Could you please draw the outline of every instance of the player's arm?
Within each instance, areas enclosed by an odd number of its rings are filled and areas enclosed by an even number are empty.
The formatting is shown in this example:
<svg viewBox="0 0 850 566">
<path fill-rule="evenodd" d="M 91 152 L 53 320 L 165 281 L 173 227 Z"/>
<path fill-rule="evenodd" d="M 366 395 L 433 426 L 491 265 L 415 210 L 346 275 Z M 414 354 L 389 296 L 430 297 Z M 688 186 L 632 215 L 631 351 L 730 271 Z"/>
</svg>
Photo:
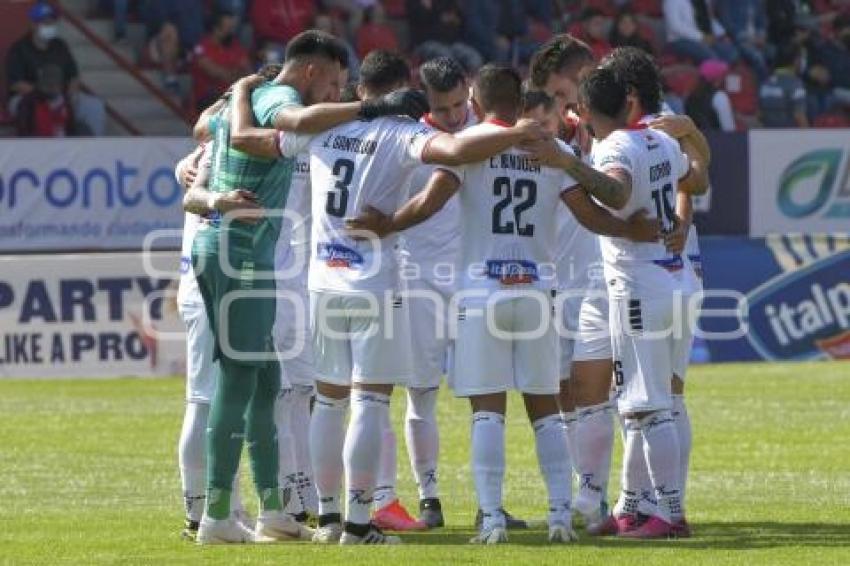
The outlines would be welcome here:
<svg viewBox="0 0 850 566">
<path fill-rule="evenodd" d="M 537 141 L 548 137 L 537 122 L 529 120 L 522 120 L 512 127 L 490 132 L 482 132 L 460 136 L 444 133 L 438 134 L 430 139 L 422 152 L 422 162 L 427 163 L 433 163 L 450 166 L 454 166 L 482 161 L 514 146 Z"/>
<path fill-rule="evenodd" d="M 580 223 L 590 231 L 605 236 L 625 238 L 638 242 L 651 242 L 656 241 L 660 238 L 661 225 L 658 220 L 648 219 L 646 210 L 642 209 L 636 212 L 627 220 L 623 220 L 612 215 L 609 211 L 598 205 L 582 187 L 577 186 L 562 193 L 561 199 Z"/>
<path fill-rule="evenodd" d="M 223 96 L 203 111 L 196 122 L 193 128 L 193 137 L 196 141 L 201 142 L 209 141 L 212 137 L 210 122 L 211 118 L 221 110 L 226 101 L 226 96 Z"/>
<path fill-rule="evenodd" d="M 705 163 L 709 163 L 711 158 L 711 152 L 710 147 L 704 135 L 689 116 L 685 115 L 666 115 L 653 120 L 649 125 L 652 129 L 657 129 L 666 133 L 681 143 L 686 138 L 695 150 L 694 155 L 698 155 L 703 159 Z"/>
<path fill-rule="evenodd" d="M 251 93 L 255 87 L 262 83 L 265 79 L 259 75 L 251 75 L 241 79 L 234 85 L 232 94 L 233 100 L 231 110 L 231 132 L 230 145 L 235 149 L 255 156 L 273 159 L 279 158 L 281 154 L 279 149 L 278 132 L 273 129 L 258 127 L 254 125 L 254 115 L 251 97 Z"/>
<path fill-rule="evenodd" d="M 588 193 L 605 205 L 616 210 L 622 209 L 629 201 L 632 186 L 631 175 L 628 168 L 617 163 L 616 154 L 610 154 L 608 161 L 604 160 L 600 165 L 601 171 L 588 165 L 575 155 L 561 149 L 555 141 L 546 141 L 525 146 L 544 164 L 562 170 L 567 173 Z"/>
<path fill-rule="evenodd" d="M 256 194 L 252 192 L 243 190 L 236 190 L 225 193 L 213 192 L 207 189 L 211 173 L 211 159 L 204 159 L 199 166 L 197 174 L 191 187 L 184 195 L 183 208 L 187 212 L 203 216 L 214 213 L 229 214 L 230 218 L 251 224 L 259 222 L 263 216 L 263 209 L 257 200 Z"/>
<path fill-rule="evenodd" d="M 178 162 L 175 168 L 175 177 L 178 182 L 184 191 L 188 191 L 193 184 L 198 172 L 199 163 L 204 152 L 205 145 L 201 144 Z"/>
<path fill-rule="evenodd" d="M 386 215 L 372 207 L 367 207 L 366 211 L 355 219 L 346 220 L 346 227 L 351 231 L 358 232 L 367 231 L 375 233 L 378 237 L 382 238 L 392 233 L 405 230 L 423 222 L 438 212 L 458 190 L 460 186 L 460 181 L 456 175 L 447 171 L 438 169 L 431 176 L 425 188 L 412 198 L 392 215 Z"/>
<path fill-rule="evenodd" d="M 709 186 L 708 161 L 700 154 L 698 149 L 690 138 L 684 138 L 679 140 L 682 151 L 687 158 L 689 166 L 687 174 L 679 180 L 677 188 L 678 192 L 683 192 L 689 195 L 702 195 L 707 191 Z"/>
<path fill-rule="evenodd" d="M 686 192 L 677 191 L 676 214 L 676 219 L 674 228 L 669 234 L 665 234 L 664 238 L 666 247 L 671 253 L 678 254 L 682 253 L 686 243 L 689 230 L 692 222 L 693 210 L 693 204 L 691 195 Z"/>
</svg>

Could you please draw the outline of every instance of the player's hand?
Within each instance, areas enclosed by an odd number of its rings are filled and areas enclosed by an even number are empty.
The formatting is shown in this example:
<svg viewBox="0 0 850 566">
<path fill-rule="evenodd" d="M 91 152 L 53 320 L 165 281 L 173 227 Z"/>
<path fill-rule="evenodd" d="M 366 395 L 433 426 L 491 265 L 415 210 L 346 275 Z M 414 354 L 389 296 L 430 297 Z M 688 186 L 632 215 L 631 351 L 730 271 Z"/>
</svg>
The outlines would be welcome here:
<svg viewBox="0 0 850 566">
<path fill-rule="evenodd" d="M 180 184 L 187 189 L 192 187 L 197 176 L 198 171 L 198 167 L 193 164 L 186 164 L 182 169 Z"/>
<path fill-rule="evenodd" d="M 257 196 L 254 192 L 243 190 L 235 190 L 225 193 L 217 194 L 214 198 L 211 208 L 232 220 L 243 222 L 249 224 L 255 224 L 261 221 L 264 216 L 264 209 L 257 200 Z"/>
<path fill-rule="evenodd" d="M 540 122 L 532 119 L 520 119 L 516 124 L 513 129 L 519 134 L 520 138 L 517 145 L 534 143 L 543 140 L 547 140 L 551 139 L 551 135 L 546 131 Z"/>
<path fill-rule="evenodd" d="M 250 74 L 238 79 L 233 85 L 232 89 L 243 89 L 248 91 L 252 91 L 259 86 L 266 82 L 266 78 L 259 74 Z"/>
<path fill-rule="evenodd" d="M 628 239 L 637 242 L 655 242 L 660 239 L 662 227 L 660 220 L 647 218 L 647 213 L 646 209 L 640 209 L 631 215 L 627 221 L 628 226 L 627 235 Z"/>
<path fill-rule="evenodd" d="M 383 116 L 408 116 L 416 120 L 429 111 L 428 101 L 424 93 L 418 90 L 407 88 L 397 90 L 375 99 L 362 102 L 359 116 L 365 119 L 372 119 Z"/>
<path fill-rule="evenodd" d="M 664 242 L 668 252 L 675 254 L 681 254 L 685 247 L 689 226 L 680 220 L 676 222 L 676 223 L 672 231 L 664 235 Z"/>
<path fill-rule="evenodd" d="M 522 149 L 529 152 L 530 156 L 542 165 L 556 168 L 560 168 L 564 159 L 567 154 L 561 149 L 554 138 L 550 138 L 524 143 L 519 146 Z"/>
<path fill-rule="evenodd" d="M 676 139 L 680 139 L 698 131 L 698 129 L 693 121 L 689 116 L 683 115 L 665 115 L 651 121 L 649 125 L 650 127 L 664 132 Z"/>
<path fill-rule="evenodd" d="M 359 216 L 345 220 L 346 229 L 350 232 L 350 236 L 356 240 L 363 240 L 368 238 L 362 233 L 367 232 L 371 232 L 378 238 L 383 238 L 390 234 L 394 231 L 392 225 L 392 218 L 379 210 L 371 206 L 367 206 Z"/>
</svg>

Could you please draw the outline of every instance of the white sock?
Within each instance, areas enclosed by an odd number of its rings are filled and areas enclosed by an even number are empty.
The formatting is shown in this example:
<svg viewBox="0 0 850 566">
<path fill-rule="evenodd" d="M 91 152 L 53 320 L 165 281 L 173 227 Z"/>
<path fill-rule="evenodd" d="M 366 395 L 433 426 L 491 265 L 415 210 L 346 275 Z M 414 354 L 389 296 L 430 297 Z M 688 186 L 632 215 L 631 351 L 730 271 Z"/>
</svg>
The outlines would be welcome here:
<svg viewBox="0 0 850 566">
<path fill-rule="evenodd" d="M 576 468 L 576 464 L 578 460 L 578 444 L 576 436 L 577 411 L 561 412 L 561 414 L 566 428 L 566 438 L 568 450 L 571 458 L 571 464 L 575 473 L 578 474 L 578 470 Z"/>
<path fill-rule="evenodd" d="M 566 430 L 561 414 L 554 414 L 536 420 L 532 424 L 535 434 L 536 452 L 539 465 L 548 492 L 549 514 L 548 520 L 550 525 L 558 522 L 571 526 L 572 470 L 566 439 Z"/>
<path fill-rule="evenodd" d="M 430 389 L 408 389 L 407 408 L 405 420 L 405 427 L 406 443 L 413 473 L 418 487 L 420 500 L 439 497 L 437 469 L 439 445 L 439 436 L 436 418 L 436 405 L 439 391 L 438 387 Z"/>
<path fill-rule="evenodd" d="M 640 433 L 640 420 L 627 418 L 623 419 L 624 443 L 623 465 L 621 479 L 621 492 L 613 511 L 614 515 L 633 514 L 638 513 L 638 506 L 640 499 L 640 485 L 639 478 L 635 472 L 641 470 L 646 470 L 645 462 L 643 454 L 643 440 Z"/>
<path fill-rule="evenodd" d="M 637 512 L 648 516 L 657 515 L 657 503 L 654 496 L 654 492 L 642 446 L 642 439 L 630 449 L 627 443 L 627 421 L 619 415 L 624 446 L 623 473 L 621 485 L 625 489 L 627 475 L 630 489 L 638 500 Z M 615 505 L 614 513 L 619 514 L 623 513 L 625 493 L 621 491 L 618 501 Z M 637 421 L 633 421 L 631 426 L 639 428 Z"/>
<path fill-rule="evenodd" d="M 313 395 L 313 387 L 303 385 L 293 385 L 290 419 L 290 431 L 293 437 L 293 443 L 298 494 L 304 509 L 314 515 L 318 515 L 318 498 L 314 481 L 310 454 L 309 429 L 311 419 L 310 406 Z"/>
<path fill-rule="evenodd" d="M 690 419 L 683 395 L 673 395 L 673 415 L 679 439 L 680 455 L 680 481 L 682 514 L 685 516 L 687 484 L 689 469 L 689 462 L 692 444 L 692 432 Z"/>
<path fill-rule="evenodd" d="M 304 511 L 297 493 L 297 477 L 294 446 L 294 439 L 292 433 L 294 429 L 291 422 L 293 394 L 292 389 L 285 389 L 280 392 L 275 404 L 275 423 L 277 430 L 279 457 L 278 483 L 281 491 L 281 499 L 283 506 L 283 511 L 291 515 L 296 515 Z"/>
<path fill-rule="evenodd" d="M 187 402 L 178 447 L 178 456 L 185 509 L 187 518 L 193 521 L 200 521 L 202 516 L 205 502 L 206 476 L 206 431 L 210 407 L 205 403 Z"/>
<path fill-rule="evenodd" d="M 351 417 L 344 443 L 343 457 L 348 498 L 346 521 L 357 524 L 366 524 L 370 522 L 370 512 L 380 464 L 383 432 L 390 427 L 389 412 L 390 396 L 381 394 L 354 390 L 351 396 Z"/>
<path fill-rule="evenodd" d="M 502 501 L 502 488 L 505 471 L 505 427 L 504 416 L 498 413 L 482 411 L 472 414 L 471 449 L 473 475 L 479 506 L 486 517 L 495 517 L 501 515 Z"/>
<path fill-rule="evenodd" d="M 396 435 L 388 418 L 387 420 L 387 427 L 381 432 L 381 446 L 380 461 L 377 479 L 377 484 L 374 493 L 374 506 L 376 510 L 380 510 L 395 501 L 397 497 L 395 488 L 397 479 L 397 442 Z"/>
<path fill-rule="evenodd" d="M 340 504 L 339 500 L 343 476 L 343 447 L 345 436 L 345 419 L 350 399 L 332 399 L 321 395 L 317 395 L 309 430 L 310 450 L 319 502 L 319 514 L 340 513 Z"/>
<path fill-rule="evenodd" d="M 641 434 L 643 438 L 643 447 L 661 517 L 671 522 L 677 522 L 682 518 L 680 481 L 680 453 L 678 435 L 671 412 L 665 411 L 657 411 L 641 420 Z"/>
<path fill-rule="evenodd" d="M 614 427 L 610 402 L 577 409 L 578 416 L 575 425 L 575 441 L 577 445 L 574 466 L 577 470 L 579 478 L 579 489 L 575 504 L 576 509 L 587 516 L 597 514 L 602 502 L 606 496 L 612 456 Z"/>
</svg>

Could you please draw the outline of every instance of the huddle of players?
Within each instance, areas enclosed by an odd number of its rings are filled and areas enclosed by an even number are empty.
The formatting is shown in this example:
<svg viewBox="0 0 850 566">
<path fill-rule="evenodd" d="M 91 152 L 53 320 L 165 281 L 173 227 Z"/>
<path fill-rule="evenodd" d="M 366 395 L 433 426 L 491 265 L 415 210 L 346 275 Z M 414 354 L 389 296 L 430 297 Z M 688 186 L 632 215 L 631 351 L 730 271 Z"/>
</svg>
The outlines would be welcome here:
<svg viewBox="0 0 850 566">
<path fill-rule="evenodd" d="M 508 519 L 501 503 L 505 461 L 504 420 L 507 390 L 522 391 L 548 493 L 550 542 L 574 541 L 571 508 L 584 515 L 590 533 L 638 537 L 687 536 L 682 500 L 690 438 L 681 392 L 689 348 L 690 294 L 697 289 L 698 254 L 682 249 L 697 242 L 689 232 L 689 194 L 705 190 L 708 154 L 701 136 L 686 119 L 653 117 L 659 110 L 660 87 L 654 62 L 637 50 L 619 50 L 597 66 L 587 46 L 568 36 L 555 37 L 532 60 L 532 86 L 548 94 L 522 93 L 519 75 L 508 67 L 484 66 L 470 86 L 451 60 L 429 61 L 420 71 L 432 111 L 419 122 L 396 115 L 421 113 L 415 93 L 404 90 L 410 73 L 402 58 L 375 51 L 364 60 L 357 92 L 363 103 L 318 104 L 294 119 L 284 109 L 336 100 L 331 79 L 322 84 L 321 63 L 345 64 L 331 38 L 309 31 L 291 43 L 286 65 L 272 81 L 240 80 L 223 111 L 215 110 L 207 128 L 215 139 L 177 170 L 187 186 L 186 211 L 204 214 L 199 235 L 184 236 L 184 253 L 198 277 L 205 307 L 184 310 L 190 337 L 190 388 L 200 380 L 192 362 L 206 354 L 219 360 L 211 418 L 200 415 L 191 389 L 180 451 L 190 528 L 202 544 L 312 538 L 315 542 L 396 543 L 371 518 L 372 503 L 399 511 L 393 488 L 395 443 L 388 412 L 393 385 L 407 387 L 406 440 L 420 494 L 421 526 L 443 526 L 437 483 L 436 397 L 448 349 L 452 349 L 450 381 L 456 395 L 469 398 L 472 406 L 472 469 L 481 515 L 476 543 L 506 542 Z M 245 524 L 239 503 L 230 504 L 238 459 L 222 464 L 215 428 L 230 414 L 240 418 L 227 429 L 227 441 L 241 448 L 243 429 L 248 437 L 261 510 L 253 533 Z M 612 375 L 626 442 L 622 496 L 609 516 L 605 501 L 613 435 L 610 395 Z M 222 307 L 226 292 L 272 288 L 257 277 L 265 266 L 277 280 L 276 304 L 249 297 Z M 244 382 L 221 376 L 246 375 L 239 351 L 270 352 L 280 355 L 284 385 L 279 387 L 280 366 L 266 355 Z M 209 273 L 222 246 L 245 257 L 234 273 Z M 204 499 L 202 467 L 187 462 L 204 462 L 201 432 L 208 427 L 207 491 L 203 517 L 196 503 Z M 276 393 L 271 443 L 256 431 Z M 586 163 L 552 133 L 590 148 L 589 131 L 596 137 Z M 193 349 L 193 336 L 205 323 L 214 338 L 205 353 Z M 278 473 L 270 479 L 257 436 L 279 463 Z M 276 175 L 289 194 L 254 190 Z M 666 334 L 685 304 L 685 333 Z M 307 510 L 319 515 L 315 532 L 302 525 Z M 572 503 L 572 469 L 581 477 L 578 498 Z M 348 499 L 344 520 L 340 500 L 344 475 Z M 242 404 L 220 403 L 235 396 L 232 389 L 242 389 Z M 283 230 L 273 224 L 285 204 Z M 526 113 L 541 121 L 519 121 L 525 101 Z M 217 213 L 229 214 L 235 222 L 219 221 Z M 594 276 L 604 258 L 604 278 Z"/>
</svg>

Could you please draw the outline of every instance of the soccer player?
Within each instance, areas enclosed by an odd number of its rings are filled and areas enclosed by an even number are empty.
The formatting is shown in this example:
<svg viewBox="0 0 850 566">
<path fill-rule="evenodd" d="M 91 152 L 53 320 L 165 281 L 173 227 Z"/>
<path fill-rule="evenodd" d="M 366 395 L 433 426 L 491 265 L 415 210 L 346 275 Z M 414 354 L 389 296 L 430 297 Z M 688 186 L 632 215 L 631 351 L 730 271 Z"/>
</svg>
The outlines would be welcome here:
<svg viewBox="0 0 850 566">
<path fill-rule="evenodd" d="M 260 499 L 260 511 L 256 527 L 257 540 L 285 540 L 311 537 L 311 532 L 284 513 L 278 482 L 278 449 L 273 407 L 280 387 L 280 368 L 274 353 L 272 331 L 275 315 L 273 268 L 275 244 L 280 227 L 279 217 L 264 217 L 263 208 L 281 208 L 285 205 L 294 161 L 258 159 L 237 150 L 251 141 L 231 135 L 230 113 L 224 113 L 216 128 L 211 167 L 200 171 L 194 185 L 183 199 L 186 211 L 207 215 L 193 242 L 193 265 L 215 339 L 214 356 L 219 362 L 220 370 L 211 406 L 207 439 L 208 472 L 206 504 L 197 539 L 200 544 L 247 542 L 253 537 L 230 518 L 230 493 L 245 436 L 248 441 L 255 485 Z M 298 131 L 317 131 L 358 116 L 373 117 L 384 113 L 401 114 L 417 97 L 404 93 L 391 99 L 362 103 L 303 106 L 335 100 L 339 93 L 341 69 L 348 63 L 344 45 L 328 34 L 308 30 L 288 43 L 286 62 L 278 78 L 253 92 L 252 111 L 260 125 Z M 234 88 L 234 99 L 242 89 Z"/>
<path fill-rule="evenodd" d="M 456 298 L 457 326 L 452 384 L 457 396 L 469 398 L 472 408 L 472 467 L 479 504 L 483 512 L 483 526 L 471 542 L 493 544 L 507 541 L 507 532 L 502 508 L 502 485 L 505 468 L 504 420 L 507 390 L 517 389 L 523 393 L 528 415 L 534 429 L 538 458 L 549 495 L 549 541 L 570 542 L 576 538 L 571 526 L 571 489 L 569 455 L 558 403 L 558 344 L 553 323 L 553 295 L 558 280 L 554 263 L 558 214 L 564 214 L 557 201 L 568 203 L 574 198 L 592 204 L 586 191 L 560 169 L 541 167 L 527 152 L 511 148 L 486 160 L 448 171 L 439 170 L 432 176 L 426 188 L 394 214 L 387 215 L 373 209 L 348 223 L 350 228 L 368 229 L 383 237 L 410 228 L 430 218 L 458 192 L 462 221 L 461 298 Z M 460 134 L 460 138 L 509 129 L 521 112 L 521 80 L 516 70 L 489 64 L 480 70 L 473 87 L 473 103 L 483 123 Z M 657 227 L 638 216 L 626 223 L 603 213 L 604 232 L 650 240 L 657 238 Z"/>
<path fill-rule="evenodd" d="M 696 228 L 692 221 L 692 194 L 702 194 L 708 186 L 696 186 L 691 182 L 690 186 L 679 184 L 676 195 L 676 221 L 665 239 L 670 253 L 682 255 L 683 267 L 678 273 L 683 282 L 681 307 L 682 321 L 682 340 L 678 341 L 679 348 L 674 357 L 674 369 L 672 378 L 673 416 L 679 434 L 682 507 L 684 513 L 687 476 L 691 446 L 691 426 L 684 398 L 684 379 L 689 361 L 693 338 L 692 333 L 698 314 L 702 272 Z M 710 157 L 710 150 L 704 137 L 688 116 L 676 116 L 664 110 L 661 100 L 661 80 L 659 71 L 652 57 L 641 50 L 633 48 L 618 48 L 604 59 L 600 65 L 610 69 L 628 85 L 632 109 L 626 120 L 630 123 L 642 123 L 665 132 L 690 148 L 690 152 L 699 156 L 703 168 L 707 167 Z M 642 485 L 638 493 L 641 500 L 638 512 L 649 515 L 653 513 L 651 485 L 644 460 L 639 457 L 630 462 L 633 485 Z M 685 523 L 676 535 L 687 536 L 689 531 Z M 622 510 L 622 498 L 615 510 L 615 514 Z M 609 520 L 609 529 L 615 524 Z"/>
<path fill-rule="evenodd" d="M 410 336 L 406 302 L 400 294 L 395 242 L 357 241 L 346 233 L 344 220 L 369 205 L 392 212 L 401 201 L 411 173 L 419 164 L 431 162 L 452 165 L 481 159 L 519 142 L 538 139 L 541 133 L 534 123 L 498 132 L 460 139 L 403 118 L 385 118 L 371 121 L 356 121 L 333 128 L 313 138 L 285 133 L 279 137 L 279 151 L 283 156 L 309 150 L 311 157 L 311 182 L 313 189 L 313 247 L 310 266 L 311 313 L 318 377 L 316 403 L 311 424 L 311 450 L 319 495 L 320 518 L 314 541 L 347 544 L 390 544 L 399 542 L 398 538 L 385 536 L 370 520 L 370 509 L 378 471 L 383 431 L 389 427 L 389 401 L 393 385 L 406 383 L 410 375 Z M 366 104 L 409 81 L 409 69 L 400 56 L 377 50 L 362 61 L 358 92 Z M 341 522 L 339 495 L 343 469 L 347 486 L 347 505 L 344 528 Z M 254 151 L 269 156 L 267 142 L 258 141 Z M 346 432 L 344 418 L 350 401 L 352 415 Z"/>
<path fill-rule="evenodd" d="M 618 238 L 602 237 L 602 247 L 611 308 L 610 316 L 614 356 L 614 372 L 618 409 L 625 420 L 626 438 L 623 480 L 623 512 L 616 517 L 621 536 L 632 538 L 653 538 L 675 536 L 680 525 L 685 524 L 681 506 L 679 437 L 672 418 L 671 379 L 678 339 L 673 330 L 674 297 L 682 291 L 682 280 L 674 274 L 681 266 L 681 258 L 667 250 L 663 241 L 651 243 L 633 243 Z M 686 142 L 681 149 L 673 138 L 642 125 L 629 126 L 628 118 L 634 104 L 627 100 L 628 84 L 610 68 L 602 67 L 589 72 L 581 82 L 579 94 L 583 117 L 591 127 L 597 140 L 592 155 L 594 165 L 629 189 L 629 199 L 611 211 L 620 218 L 639 207 L 650 209 L 662 223 L 664 232 L 670 232 L 676 220 L 673 200 L 679 180 L 692 177 L 684 183 L 704 184 L 707 174 L 700 161 L 682 153 L 682 149 L 693 152 Z M 631 476 L 627 472 L 629 460 L 641 452 L 645 455 L 650 478 L 658 504 L 658 514 L 635 528 L 638 500 Z"/>
<path fill-rule="evenodd" d="M 600 273 L 602 259 L 597 236 L 568 215 L 561 218 L 558 265 L 561 273 L 559 283 L 564 299 L 564 325 L 571 335 L 561 336 L 561 404 L 567 426 L 573 464 L 580 480 L 574 508 L 585 518 L 586 523 L 594 523 L 608 515 L 606 498 L 613 441 L 613 410 L 609 401 L 611 385 L 612 365 L 611 343 L 608 327 L 608 299 Z M 594 66 L 593 52 L 584 42 L 564 33 L 549 40 L 532 58 L 530 74 L 533 87 L 544 91 L 554 99 L 562 125 L 561 138 L 577 147 L 586 160 L 589 156 L 591 139 L 585 127 L 579 124 L 576 113 L 579 76 Z"/>
</svg>

